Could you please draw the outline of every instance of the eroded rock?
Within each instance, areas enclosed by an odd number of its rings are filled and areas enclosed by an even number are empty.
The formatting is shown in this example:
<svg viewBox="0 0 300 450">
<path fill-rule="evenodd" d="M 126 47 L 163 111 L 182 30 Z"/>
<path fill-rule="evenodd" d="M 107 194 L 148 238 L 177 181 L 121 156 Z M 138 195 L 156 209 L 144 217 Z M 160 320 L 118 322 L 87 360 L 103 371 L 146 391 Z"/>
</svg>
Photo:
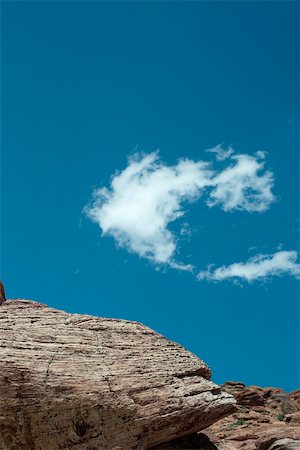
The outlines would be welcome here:
<svg viewBox="0 0 300 450">
<path fill-rule="evenodd" d="M 275 441 L 268 450 L 300 450 L 300 442 L 299 440 L 285 439 L 281 439 L 276 441 Z"/>
<path fill-rule="evenodd" d="M 284 439 L 289 439 L 294 442 L 290 444 L 295 446 L 300 444 L 300 415 L 299 390 L 287 394 L 284 390 L 273 387 L 264 388 L 256 386 L 246 386 L 242 383 L 238 382 L 225 382 L 221 388 L 230 393 L 237 399 L 237 411 L 230 416 L 226 417 L 210 427 L 205 432 L 215 444 L 219 450 L 268 450 L 274 443 Z M 277 447 L 282 450 L 285 447 Z"/>
<path fill-rule="evenodd" d="M 75 314 L 68 314 L 31 301 L 18 300 L 5 302 L 0 309 L 1 344 L 0 349 L 0 450 L 45 450 L 76 449 L 84 450 L 101 449 L 142 450 L 176 438 L 202 430 L 235 410 L 235 402 L 232 396 L 210 381 L 211 372 L 205 363 L 176 343 L 171 342 L 140 323 L 123 320 L 107 319 Z"/>
<path fill-rule="evenodd" d="M 274 441 L 270 446 L 268 446 L 267 450 L 300 450 L 300 442 L 298 439 L 297 441 L 292 439 L 286 438 L 282 438 L 284 439 L 279 439 Z"/>
</svg>

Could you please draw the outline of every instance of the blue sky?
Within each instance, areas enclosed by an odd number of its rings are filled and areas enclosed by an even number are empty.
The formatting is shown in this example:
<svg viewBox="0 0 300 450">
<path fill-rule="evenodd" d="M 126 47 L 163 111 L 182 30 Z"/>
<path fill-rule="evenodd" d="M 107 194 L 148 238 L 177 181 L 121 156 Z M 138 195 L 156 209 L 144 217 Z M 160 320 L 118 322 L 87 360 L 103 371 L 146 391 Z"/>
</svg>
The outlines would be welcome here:
<svg viewBox="0 0 300 450">
<path fill-rule="evenodd" d="M 1 276 L 5 282 L 8 297 L 33 299 L 67 311 L 141 321 L 195 353 L 212 367 L 214 381 L 239 380 L 249 384 L 280 386 L 288 390 L 300 388 L 299 283 L 290 271 L 249 282 L 244 278 L 197 279 L 197 273 L 205 271 L 209 264 L 215 264 L 213 269 L 238 263 L 245 264 L 252 257 L 299 250 L 299 107 L 299 54 L 297 30 L 299 4 L 294 2 L 2 2 L 2 227 Z M 264 211 L 249 211 L 239 203 L 225 212 L 223 198 L 214 208 L 206 204 L 218 183 L 194 194 L 194 201 L 180 196 L 179 207 L 186 215 L 165 224 L 176 248 L 164 265 L 158 261 L 155 252 L 144 258 L 140 250 L 131 251 L 137 237 L 124 233 L 125 218 L 121 216 L 117 235 L 110 232 L 110 216 L 105 216 L 108 235 L 101 237 L 101 220 L 94 224 L 83 212 L 96 188 L 107 188 L 109 202 L 117 198 L 109 182 L 131 164 L 128 157 L 141 159 L 159 149 L 160 160 L 150 171 L 176 167 L 182 159 L 209 162 L 216 175 L 238 163 L 238 155 L 246 155 L 266 166 L 257 175 L 262 178 L 269 170 L 273 175 L 272 202 L 264 197 Z M 204 151 L 220 144 L 236 152 L 224 161 L 217 161 L 216 154 Z M 195 267 L 193 271 L 174 269 L 174 262 Z M 147 203 L 141 202 L 141 217 L 147 217 Z M 121 239 L 124 248 L 115 245 Z"/>
</svg>

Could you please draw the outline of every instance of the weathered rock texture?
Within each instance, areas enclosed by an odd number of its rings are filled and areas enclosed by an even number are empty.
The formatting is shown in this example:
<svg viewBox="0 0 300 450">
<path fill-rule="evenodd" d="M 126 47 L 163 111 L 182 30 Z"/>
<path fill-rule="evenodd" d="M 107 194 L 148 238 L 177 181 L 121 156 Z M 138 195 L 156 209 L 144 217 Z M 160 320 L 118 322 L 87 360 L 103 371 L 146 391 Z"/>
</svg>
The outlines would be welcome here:
<svg viewBox="0 0 300 450">
<path fill-rule="evenodd" d="M 222 385 L 222 390 L 232 394 L 237 401 L 238 408 L 236 412 L 208 428 L 205 433 L 217 447 L 220 450 L 300 450 L 300 390 L 294 391 L 288 394 L 284 390 L 272 387 L 264 388 L 256 386 L 250 386 L 246 387 L 243 383 L 235 382 L 228 382 Z"/>
<path fill-rule="evenodd" d="M 163 442 L 201 430 L 234 411 L 235 402 L 232 396 L 210 381 L 210 370 L 202 361 L 179 345 L 169 341 L 142 324 L 123 320 L 106 319 L 74 314 L 68 314 L 31 301 L 17 300 L 4 302 L 0 309 L 0 450 L 119 449 L 126 450 L 151 448 Z"/>
</svg>

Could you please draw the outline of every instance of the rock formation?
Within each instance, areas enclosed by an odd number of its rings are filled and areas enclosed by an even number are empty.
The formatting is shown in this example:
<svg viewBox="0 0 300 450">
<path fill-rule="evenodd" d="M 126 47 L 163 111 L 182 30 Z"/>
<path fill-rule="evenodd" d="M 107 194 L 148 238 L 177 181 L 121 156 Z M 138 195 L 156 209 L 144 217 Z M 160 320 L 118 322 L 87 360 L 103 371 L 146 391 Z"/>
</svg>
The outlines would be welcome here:
<svg viewBox="0 0 300 450">
<path fill-rule="evenodd" d="M 250 386 L 246 387 L 243 383 L 237 382 L 228 382 L 221 386 L 222 390 L 233 395 L 237 401 L 237 411 L 230 416 L 221 420 L 207 429 L 205 433 L 216 446 L 220 450 L 300 450 L 300 390 L 294 391 L 288 394 L 282 389 L 271 387 L 263 388 L 256 386 Z"/>
<path fill-rule="evenodd" d="M 235 411 L 235 401 L 231 395 L 210 381 L 211 372 L 205 363 L 179 345 L 169 341 L 142 324 L 125 320 L 106 319 L 62 312 L 32 301 L 17 300 L 4 302 L 0 308 L 1 341 L 0 346 L 0 450 L 59 450 L 63 449 L 94 450 L 98 449 L 141 450 L 154 447 L 164 442 L 202 430 Z"/>
</svg>

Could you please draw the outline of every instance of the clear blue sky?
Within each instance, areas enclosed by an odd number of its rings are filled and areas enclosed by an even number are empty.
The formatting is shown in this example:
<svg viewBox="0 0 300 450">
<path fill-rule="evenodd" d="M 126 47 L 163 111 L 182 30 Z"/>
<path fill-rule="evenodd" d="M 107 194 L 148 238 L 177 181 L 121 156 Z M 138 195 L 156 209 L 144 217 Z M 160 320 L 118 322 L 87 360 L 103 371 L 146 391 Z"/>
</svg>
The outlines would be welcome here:
<svg viewBox="0 0 300 450">
<path fill-rule="evenodd" d="M 221 143 L 233 146 L 238 153 L 268 152 L 267 165 L 274 173 L 276 202 L 263 214 L 240 211 L 226 213 L 219 208 L 210 209 L 200 204 L 190 207 L 186 217 L 194 230 L 193 236 L 181 243 L 181 256 L 203 270 L 211 261 L 220 266 L 247 260 L 254 246 L 256 253 L 274 253 L 280 243 L 285 250 L 299 250 L 299 137 L 297 129 L 299 125 L 299 53 L 297 32 L 299 2 L 228 2 L 2 2 L 2 255 L 1 275 L 6 285 L 8 297 L 33 299 L 67 311 L 141 321 L 195 353 L 211 367 L 214 381 L 238 380 L 264 386 L 272 385 L 292 390 L 300 387 L 299 282 L 290 276 L 274 277 L 267 283 L 244 283 L 242 288 L 227 280 L 220 282 L 197 282 L 191 274 L 172 269 L 156 270 L 153 264 L 115 246 L 113 238 L 101 236 L 99 227 L 81 213 L 96 186 L 108 186 L 111 175 L 127 166 L 127 157 L 137 148 L 148 153 L 158 148 L 165 164 L 174 165 L 180 157 L 209 159 L 204 150 Z"/>
</svg>

